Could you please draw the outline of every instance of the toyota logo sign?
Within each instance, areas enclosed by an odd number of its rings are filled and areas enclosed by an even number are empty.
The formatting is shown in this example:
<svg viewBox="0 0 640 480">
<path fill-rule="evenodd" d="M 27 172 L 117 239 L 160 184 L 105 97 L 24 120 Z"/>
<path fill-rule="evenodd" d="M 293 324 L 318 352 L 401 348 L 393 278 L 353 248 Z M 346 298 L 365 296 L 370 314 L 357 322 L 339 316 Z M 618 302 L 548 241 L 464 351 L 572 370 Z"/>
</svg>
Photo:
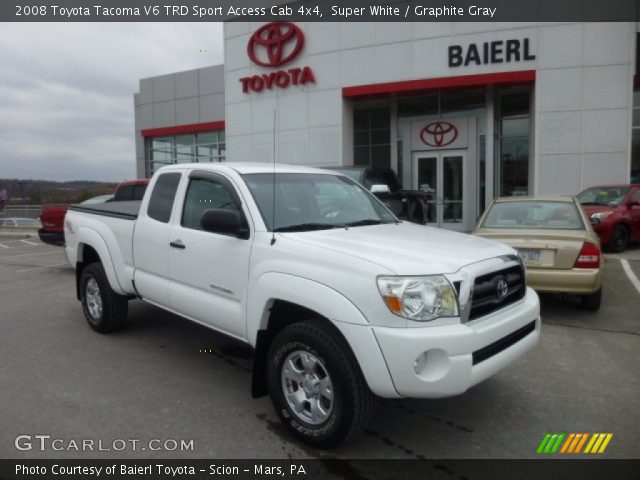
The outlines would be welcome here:
<svg viewBox="0 0 640 480">
<path fill-rule="evenodd" d="M 272 22 L 260 27 L 250 38 L 247 45 L 247 54 L 253 63 L 262 67 L 272 68 L 284 65 L 295 59 L 301 51 L 305 42 L 303 33 L 297 25 L 289 22 Z M 291 85 L 298 86 L 303 86 L 308 83 L 316 83 L 315 76 L 312 69 L 308 66 L 302 67 L 293 67 L 265 73 L 259 73 L 239 79 L 244 93 L 259 92 L 276 88 L 285 89 Z"/>
<path fill-rule="evenodd" d="M 451 144 L 458 138 L 458 129 L 451 123 L 443 121 L 436 121 L 425 126 L 420 133 L 420 139 L 426 144 L 433 147 L 443 147 Z"/>
<path fill-rule="evenodd" d="M 274 22 L 265 25 L 260 28 L 253 34 L 248 43 L 247 50 L 250 59 L 256 64 L 265 67 L 275 67 L 283 65 L 293 60 L 300 52 L 304 45 L 304 36 L 299 27 L 292 23 L 288 22 L 278 23 Z"/>
</svg>

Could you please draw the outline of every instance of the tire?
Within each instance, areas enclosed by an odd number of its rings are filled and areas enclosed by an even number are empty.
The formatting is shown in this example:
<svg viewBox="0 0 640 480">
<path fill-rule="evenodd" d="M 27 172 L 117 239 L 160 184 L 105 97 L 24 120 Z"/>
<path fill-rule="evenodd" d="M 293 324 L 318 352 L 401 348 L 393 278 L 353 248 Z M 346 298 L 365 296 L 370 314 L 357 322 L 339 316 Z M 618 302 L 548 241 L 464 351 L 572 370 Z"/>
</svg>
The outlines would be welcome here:
<svg viewBox="0 0 640 480">
<path fill-rule="evenodd" d="M 126 320 L 128 311 L 128 300 L 126 296 L 120 295 L 113 291 L 110 286 L 102 265 L 98 262 L 92 263 L 85 267 L 81 274 L 80 287 L 80 294 L 84 315 L 91 328 L 100 333 L 107 333 L 122 328 Z"/>
<path fill-rule="evenodd" d="M 614 229 L 611 235 L 611 238 L 608 245 L 610 251 L 614 253 L 620 253 L 624 251 L 627 247 L 629 239 L 629 230 L 623 225 L 617 225 Z"/>
<path fill-rule="evenodd" d="M 344 442 L 363 431 L 369 423 L 374 413 L 376 400 L 365 381 L 354 357 L 345 341 L 321 320 L 313 319 L 287 326 L 277 334 L 270 346 L 267 358 L 266 373 L 269 392 L 275 409 L 282 422 L 293 436 L 306 443 L 319 448 L 329 448 Z M 289 401 L 298 403 L 298 413 Z"/>
<path fill-rule="evenodd" d="M 599 290 L 591 294 L 581 296 L 581 307 L 586 310 L 591 311 L 597 311 L 600 309 L 602 297 L 602 287 Z"/>
</svg>

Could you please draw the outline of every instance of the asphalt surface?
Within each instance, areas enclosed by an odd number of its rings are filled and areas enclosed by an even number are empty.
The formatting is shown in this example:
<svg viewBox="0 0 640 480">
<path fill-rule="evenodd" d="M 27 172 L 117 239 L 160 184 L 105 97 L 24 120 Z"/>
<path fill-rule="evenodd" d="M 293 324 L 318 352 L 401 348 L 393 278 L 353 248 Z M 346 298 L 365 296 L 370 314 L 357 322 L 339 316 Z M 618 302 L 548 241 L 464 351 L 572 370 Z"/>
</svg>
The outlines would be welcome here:
<svg viewBox="0 0 640 480">
<path fill-rule="evenodd" d="M 240 343 L 140 301 L 130 301 L 129 321 L 124 331 L 108 335 L 95 334 L 86 323 L 75 295 L 74 272 L 65 263 L 62 249 L 44 245 L 35 239 L 0 238 L 0 458 L 328 458 L 516 458 L 536 458 L 536 448 L 546 432 L 610 432 L 615 434 L 603 456 L 609 458 L 638 458 L 640 441 L 640 313 L 640 295 L 623 270 L 621 259 L 626 258 L 632 270 L 640 279 L 640 246 L 620 255 L 606 256 L 603 307 L 597 314 L 578 310 L 573 299 L 556 296 L 542 296 L 543 331 L 539 346 L 500 373 L 457 397 L 437 400 L 381 400 L 374 420 L 365 434 L 346 445 L 325 453 L 293 441 L 281 426 L 267 397 L 255 401 L 250 395 L 252 351 Z M 40 451 L 35 440 L 31 450 L 19 451 L 14 446 L 16 436 L 45 434 L 64 440 L 62 451 Z M 102 440 L 102 448 L 112 447 L 114 439 L 139 439 L 138 450 L 76 451 L 67 443 L 73 439 L 79 443 L 84 439 Z M 141 449 L 152 439 L 193 440 L 193 451 L 154 451 Z"/>
</svg>

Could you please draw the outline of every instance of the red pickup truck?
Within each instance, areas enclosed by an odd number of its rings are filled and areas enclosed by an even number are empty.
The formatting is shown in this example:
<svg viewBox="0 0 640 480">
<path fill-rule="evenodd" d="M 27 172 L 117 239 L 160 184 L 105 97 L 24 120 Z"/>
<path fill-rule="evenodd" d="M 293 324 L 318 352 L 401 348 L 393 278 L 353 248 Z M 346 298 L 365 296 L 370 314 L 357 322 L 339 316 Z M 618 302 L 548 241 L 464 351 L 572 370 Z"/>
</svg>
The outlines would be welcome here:
<svg viewBox="0 0 640 480">
<path fill-rule="evenodd" d="M 42 227 L 38 232 L 40 238 L 43 243 L 58 246 L 64 246 L 64 219 L 69 206 L 68 204 L 58 204 L 56 205 L 44 205 L 41 211 L 40 220 Z M 149 179 L 135 179 L 121 182 L 117 187 L 111 199 L 106 196 L 95 197 L 86 201 L 91 203 L 102 202 L 113 202 L 135 200 L 141 200 L 149 182 Z"/>
</svg>

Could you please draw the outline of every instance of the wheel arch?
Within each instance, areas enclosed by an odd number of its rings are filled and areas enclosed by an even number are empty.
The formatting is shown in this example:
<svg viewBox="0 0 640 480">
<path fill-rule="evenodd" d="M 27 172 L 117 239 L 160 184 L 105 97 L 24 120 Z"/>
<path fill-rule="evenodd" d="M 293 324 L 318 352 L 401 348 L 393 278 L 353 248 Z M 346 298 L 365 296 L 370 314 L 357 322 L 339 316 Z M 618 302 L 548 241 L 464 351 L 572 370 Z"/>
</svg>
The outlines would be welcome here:
<svg viewBox="0 0 640 480">
<path fill-rule="evenodd" d="M 75 267 L 76 277 L 76 294 L 78 299 L 80 299 L 80 281 L 84 268 L 91 263 L 96 262 L 101 263 L 111 287 L 118 294 L 125 294 L 118 282 L 115 270 L 106 244 L 102 238 L 95 232 L 84 232 L 83 238 L 78 241 L 77 248 L 76 263 Z"/>
<path fill-rule="evenodd" d="M 255 346 L 252 385 L 252 396 L 256 398 L 267 394 L 265 365 L 270 344 L 279 331 L 289 325 L 313 318 L 322 320 L 344 343 L 370 388 L 377 393 L 383 393 L 387 396 L 397 396 L 382 354 L 365 317 L 345 296 L 327 286 L 301 277 L 276 273 L 264 274 L 252 289 L 258 293 L 258 297 L 249 309 L 248 322 L 248 335 L 250 343 Z"/>
</svg>

